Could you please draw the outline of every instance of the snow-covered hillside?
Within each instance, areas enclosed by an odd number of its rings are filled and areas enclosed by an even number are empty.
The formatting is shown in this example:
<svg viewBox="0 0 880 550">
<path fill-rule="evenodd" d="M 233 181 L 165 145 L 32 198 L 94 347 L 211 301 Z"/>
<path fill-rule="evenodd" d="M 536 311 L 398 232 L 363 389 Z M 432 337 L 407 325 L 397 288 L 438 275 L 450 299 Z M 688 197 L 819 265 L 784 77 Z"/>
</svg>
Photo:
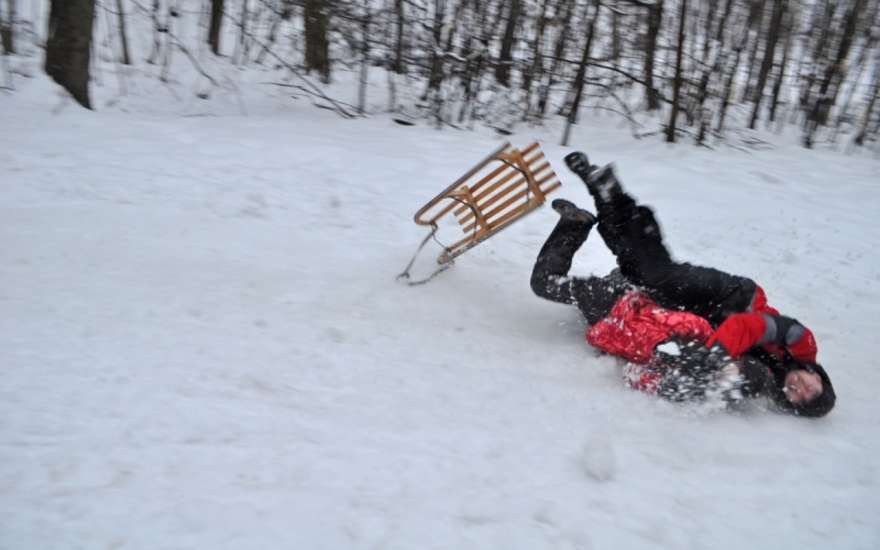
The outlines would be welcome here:
<svg viewBox="0 0 880 550">
<path fill-rule="evenodd" d="M 748 152 L 722 146 L 717 151 L 634 140 L 615 118 L 584 116 L 572 142 L 599 163 L 616 161 L 627 188 L 656 209 L 676 257 L 752 276 L 763 284 L 773 304 L 811 326 L 838 393 L 838 406 L 828 417 L 812 422 L 759 409 L 736 415 L 665 403 L 623 388 L 617 362 L 588 348 L 578 311 L 534 298 L 527 284 L 532 262 L 557 216 L 546 207 L 463 256 L 454 267 L 423 287 L 409 287 L 394 281 L 426 232 L 410 220 L 416 209 L 500 143 L 491 133 L 399 127 L 381 115 L 349 122 L 311 106 L 281 101 L 248 106 L 249 115 L 189 116 L 111 109 L 87 112 L 59 100 L 52 85 L 39 75 L 0 103 L 0 549 L 125 548 L 472 549 L 763 548 L 872 549 L 880 547 L 877 407 L 880 267 L 874 247 L 880 240 L 880 162 L 867 154 L 804 150 L 782 137 L 767 135 L 774 147 Z M 563 167 L 558 127 L 511 136 L 518 145 L 538 137 L 564 184 L 558 195 L 589 206 L 587 192 Z M 575 272 L 606 272 L 613 260 L 596 237 L 578 255 Z M 434 246 L 416 267 L 426 274 L 438 249 Z"/>
</svg>

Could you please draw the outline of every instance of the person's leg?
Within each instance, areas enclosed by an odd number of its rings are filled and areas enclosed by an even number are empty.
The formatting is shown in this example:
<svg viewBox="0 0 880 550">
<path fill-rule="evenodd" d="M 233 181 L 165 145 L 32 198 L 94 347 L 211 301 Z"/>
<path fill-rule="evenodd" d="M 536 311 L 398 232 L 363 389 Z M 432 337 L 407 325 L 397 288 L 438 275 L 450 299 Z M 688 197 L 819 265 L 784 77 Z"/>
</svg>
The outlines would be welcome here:
<svg viewBox="0 0 880 550">
<path fill-rule="evenodd" d="M 595 219 L 591 214 L 579 209 L 567 201 L 557 199 L 552 205 L 562 216 L 541 249 L 533 269 L 530 282 L 533 292 L 540 297 L 553 301 L 578 306 L 591 325 L 606 316 L 623 289 L 621 278 L 591 276 L 586 278 L 568 276 L 574 255 L 586 240 L 592 227 L 595 223 Z"/>
<path fill-rule="evenodd" d="M 636 202 L 634 198 L 624 191 L 611 165 L 600 168 L 590 165 L 584 153 L 572 153 L 565 159 L 570 168 L 583 180 L 595 201 L 598 217 L 598 230 L 609 249 L 615 256 L 623 274 L 637 284 L 648 286 L 652 272 L 669 268 L 674 263 L 663 242 L 661 230 L 651 209 Z"/>
<path fill-rule="evenodd" d="M 651 209 L 636 203 L 635 199 L 625 192 L 610 165 L 602 168 L 591 166 L 583 153 L 572 153 L 565 158 L 570 168 L 583 179 L 596 203 L 599 223 L 598 230 L 609 248 L 616 256 L 623 275 L 635 284 L 645 287 L 663 307 L 687 310 L 702 316 L 717 324 L 731 313 L 748 310 L 757 285 L 749 279 L 728 274 L 715 269 L 675 262 L 664 244 L 661 230 Z"/>
</svg>

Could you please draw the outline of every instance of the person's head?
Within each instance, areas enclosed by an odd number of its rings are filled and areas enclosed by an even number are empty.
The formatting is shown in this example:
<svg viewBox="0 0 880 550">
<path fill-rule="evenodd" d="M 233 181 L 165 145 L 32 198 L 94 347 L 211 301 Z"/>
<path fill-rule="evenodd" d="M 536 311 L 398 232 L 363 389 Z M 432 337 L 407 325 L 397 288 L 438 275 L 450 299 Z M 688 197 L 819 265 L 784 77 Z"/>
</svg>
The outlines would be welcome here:
<svg viewBox="0 0 880 550">
<path fill-rule="evenodd" d="M 784 382 L 783 391 L 788 401 L 794 404 L 807 403 L 820 395 L 824 389 L 820 375 L 805 369 L 797 369 L 788 372 L 785 377 Z"/>
<path fill-rule="evenodd" d="M 783 408 L 798 416 L 811 417 L 820 417 L 825 415 L 835 406 L 836 396 L 829 377 L 821 365 L 814 363 L 790 363 L 781 382 L 781 390 L 782 396 L 777 401 Z"/>
</svg>

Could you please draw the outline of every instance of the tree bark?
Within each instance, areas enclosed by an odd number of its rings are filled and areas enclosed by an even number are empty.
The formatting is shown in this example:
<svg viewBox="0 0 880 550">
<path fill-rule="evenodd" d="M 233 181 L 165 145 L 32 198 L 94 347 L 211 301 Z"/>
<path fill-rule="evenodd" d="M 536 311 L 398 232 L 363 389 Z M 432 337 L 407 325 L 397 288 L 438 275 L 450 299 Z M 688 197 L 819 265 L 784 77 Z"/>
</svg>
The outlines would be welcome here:
<svg viewBox="0 0 880 550">
<path fill-rule="evenodd" d="M 812 53 L 812 57 L 813 61 L 810 66 L 802 94 L 800 100 L 801 106 L 805 111 L 809 111 L 812 100 L 812 92 L 816 79 L 815 67 L 825 55 L 825 48 L 829 41 L 830 29 L 838 3 L 833 0 L 825 0 L 826 5 L 822 16 L 819 37 Z M 819 4 L 816 3 L 816 8 L 818 12 Z"/>
<path fill-rule="evenodd" d="M 697 144 L 703 144 L 711 116 L 704 107 L 708 92 L 708 86 L 712 76 L 721 74 L 722 63 L 725 58 L 725 29 L 732 8 L 733 0 L 726 0 L 725 5 L 714 32 L 714 39 L 710 41 L 707 34 L 706 46 L 704 50 L 704 66 L 697 93 L 697 99 L 695 111 L 700 118 Z M 711 66 L 707 65 L 711 47 L 710 42 L 714 42 L 713 60 Z M 707 25 L 707 33 L 711 27 Z"/>
<path fill-rule="evenodd" d="M 866 62 L 875 52 L 875 46 L 879 37 L 871 31 L 877 26 L 877 16 L 880 15 L 880 1 L 874 4 L 874 12 L 868 19 L 869 23 L 864 26 L 864 41 L 860 49 L 858 58 L 852 66 L 856 67 L 855 77 L 850 71 L 848 80 L 851 83 L 847 94 L 838 112 L 836 125 L 839 130 L 841 124 L 848 116 L 849 107 L 857 89 L 862 80 L 862 75 L 866 66 Z M 880 64 L 878 64 L 877 70 L 880 70 Z M 843 82 L 839 87 L 843 88 Z"/>
<path fill-rule="evenodd" d="M 648 15 L 648 29 L 646 37 L 644 72 L 644 77 L 646 85 L 646 92 L 647 110 L 651 111 L 659 109 L 660 103 L 657 90 L 654 83 L 655 60 L 656 54 L 657 40 L 661 29 L 663 10 L 663 0 L 658 0 L 655 4 L 649 8 Z"/>
<path fill-rule="evenodd" d="M 153 41 L 150 53 L 146 60 L 147 64 L 152 64 L 156 63 L 161 52 L 161 41 L 160 39 L 162 34 L 161 30 L 162 26 L 159 19 L 160 4 L 159 0 L 153 0 L 150 16 L 153 23 Z"/>
<path fill-rule="evenodd" d="M 867 133 L 868 127 L 875 104 L 879 93 L 880 95 L 880 70 L 875 72 L 873 92 L 864 113 L 861 126 L 859 132 L 855 138 L 854 143 L 859 146 L 862 146 Z"/>
<path fill-rule="evenodd" d="M 598 0 L 593 1 L 594 7 L 593 14 L 590 20 L 587 32 L 587 38 L 573 86 L 574 94 L 568 116 L 561 145 L 567 146 L 569 141 L 571 128 L 576 122 L 583 90 L 586 79 L 586 70 L 588 63 L 594 35 L 595 24 L 599 14 L 600 5 Z"/>
<path fill-rule="evenodd" d="M 117 0 L 117 13 L 119 30 L 122 50 L 122 63 L 126 65 L 131 65 L 126 27 L 126 23 L 123 0 Z"/>
<path fill-rule="evenodd" d="M 3 55 L 16 53 L 15 48 L 15 40 L 14 36 L 15 32 L 16 14 L 16 0 L 7 0 L 7 19 L 0 18 L 0 47 L 2 45 Z"/>
<path fill-rule="evenodd" d="M 269 32 L 269 36 L 265 43 L 259 45 L 262 47 L 255 60 L 256 64 L 262 64 L 264 57 L 272 48 L 276 41 L 277 31 L 282 21 L 286 21 L 290 20 L 293 10 L 292 0 L 282 0 L 281 7 L 281 11 L 273 19 Z"/>
<path fill-rule="evenodd" d="M 209 30 L 208 37 L 208 42 L 214 55 L 220 55 L 220 41 L 222 26 L 224 15 L 224 0 L 211 0 L 211 9 Z"/>
<path fill-rule="evenodd" d="M 242 5 L 239 22 L 239 39 L 237 47 L 237 55 L 233 56 L 237 59 L 236 64 L 242 65 L 246 63 L 248 55 L 248 45 L 247 38 L 248 34 L 247 23 L 250 16 L 249 13 L 249 9 L 248 0 L 242 0 Z"/>
<path fill-rule="evenodd" d="M 48 39 L 46 44 L 45 71 L 59 84 L 69 91 L 76 101 L 84 107 L 91 109 L 89 93 L 89 70 L 95 0 L 52 0 L 50 6 Z"/>
<path fill-rule="evenodd" d="M 504 86 L 509 87 L 512 62 L 512 54 L 516 28 L 519 20 L 521 9 L 521 5 L 520 0 L 510 0 L 510 6 L 505 30 L 502 41 L 498 64 L 496 65 L 495 76 L 497 82 Z"/>
<path fill-rule="evenodd" d="M 557 15 L 562 4 L 565 8 L 560 20 L 561 28 L 554 47 L 552 63 L 545 82 L 542 86 L 538 103 L 538 113 L 541 118 L 545 115 L 551 87 L 555 84 L 555 78 L 557 75 L 561 59 L 564 55 L 570 29 L 570 21 L 574 5 L 574 0 L 560 0 L 560 5 L 557 6 Z"/>
<path fill-rule="evenodd" d="M 361 63 L 358 94 L 358 103 L 357 108 L 358 114 L 363 115 L 366 110 L 366 93 L 368 78 L 368 70 L 370 47 L 369 42 L 370 22 L 370 11 L 369 2 L 365 0 L 364 5 L 364 12 L 361 21 L 362 38 L 361 43 Z"/>
<path fill-rule="evenodd" d="M 733 85 L 742 57 L 742 53 L 746 46 L 747 35 L 744 35 L 742 41 L 735 49 L 735 58 L 728 71 L 726 81 L 719 111 L 719 119 L 716 128 L 716 134 L 721 135 L 723 131 L 727 109 L 730 103 L 730 99 L 733 93 Z"/>
<path fill-rule="evenodd" d="M 753 12 L 750 15 L 749 29 L 754 29 L 754 39 L 752 42 L 752 49 L 748 61 L 747 74 L 743 91 L 741 101 L 746 101 L 752 94 L 753 87 L 752 82 L 760 41 L 761 43 L 761 30 L 763 25 L 764 15 L 764 0 L 753 0 L 752 5 Z"/>
<path fill-rule="evenodd" d="M 459 116 L 460 123 L 468 114 L 471 125 L 475 119 L 477 114 L 477 103 L 476 98 L 479 93 L 483 76 L 483 69 L 489 58 L 489 40 L 495 33 L 500 22 L 500 17 L 491 18 L 489 14 L 490 10 L 489 2 L 476 5 L 478 22 L 476 27 L 481 29 L 481 38 L 473 38 L 477 43 L 475 51 L 469 53 L 465 71 L 464 81 L 465 97 Z"/>
<path fill-rule="evenodd" d="M 844 24 L 838 49 L 834 60 L 828 65 L 817 97 L 808 117 L 808 121 L 803 144 L 808 148 L 812 148 L 814 135 L 818 127 L 824 124 L 827 119 L 830 110 L 834 103 L 834 98 L 826 95 L 833 81 L 842 75 L 843 67 L 851 48 L 859 16 L 863 13 L 866 0 L 854 0 L 844 18 Z"/>
<path fill-rule="evenodd" d="M 524 115 L 523 120 L 529 120 L 531 112 L 532 91 L 534 80 L 540 76 L 543 70 L 543 58 L 542 54 L 543 44 L 543 36 L 545 31 L 546 13 L 550 0 L 543 0 L 538 18 L 532 50 L 533 56 L 532 61 L 529 66 L 524 75 L 522 85 L 526 95 Z"/>
<path fill-rule="evenodd" d="M 764 90 L 768 76 L 772 67 L 785 8 L 785 0 L 774 0 L 772 16 L 765 47 L 764 56 L 753 93 L 754 93 L 754 104 L 749 125 L 749 129 L 754 129 L 758 118 L 763 97 Z"/>
<path fill-rule="evenodd" d="M 330 75 L 329 42 L 327 36 L 327 31 L 329 26 L 328 3 L 321 0 L 305 0 L 304 9 L 305 43 L 305 64 L 307 72 L 314 70 L 320 73 L 323 83 L 329 83 Z"/>
<path fill-rule="evenodd" d="M 678 115 L 680 100 L 680 92 L 682 80 L 682 67 L 683 51 L 685 43 L 685 28 L 687 12 L 687 0 L 681 0 L 677 50 L 676 51 L 676 60 L 675 73 L 673 85 L 673 90 L 672 107 L 669 122 L 666 129 L 666 141 L 674 144 L 675 140 L 676 120 Z"/>
<path fill-rule="evenodd" d="M 426 98 L 430 90 L 438 90 L 443 80 L 443 52 L 441 52 L 442 42 L 442 31 L 445 18 L 445 14 L 446 4 L 445 0 L 435 0 L 434 20 L 432 30 L 432 37 L 433 43 L 431 59 L 431 65 L 428 86 L 423 97 Z"/>
<path fill-rule="evenodd" d="M 405 14 L 403 4 L 403 0 L 395 0 L 396 30 L 396 39 L 393 65 L 392 70 L 398 74 L 404 74 L 405 72 L 403 57 L 404 49 L 404 34 Z"/>
<path fill-rule="evenodd" d="M 781 62 L 780 62 L 777 75 L 773 86 L 769 116 L 769 120 L 771 123 L 775 121 L 779 97 L 787 66 L 794 33 L 794 12 L 790 7 L 787 11 L 788 16 L 786 25 L 784 27 L 784 32 L 786 36 Z"/>
</svg>

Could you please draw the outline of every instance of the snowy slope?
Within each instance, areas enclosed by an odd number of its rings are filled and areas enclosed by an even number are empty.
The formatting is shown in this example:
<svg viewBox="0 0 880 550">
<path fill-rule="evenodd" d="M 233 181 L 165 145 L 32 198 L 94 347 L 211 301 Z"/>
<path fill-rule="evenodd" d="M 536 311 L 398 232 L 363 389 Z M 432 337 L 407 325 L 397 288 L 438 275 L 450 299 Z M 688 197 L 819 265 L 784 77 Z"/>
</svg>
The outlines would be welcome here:
<svg viewBox="0 0 880 550">
<path fill-rule="evenodd" d="M 500 142 L 488 133 L 398 127 L 381 116 L 350 122 L 303 104 L 269 102 L 248 108 L 250 114 L 196 117 L 105 109 L 93 114 L 60 102 L 50 84 L 38 76 L 21 92 L 0 98 L 0 366 L 0 548 L 237 548 L 506 548 L 676 548 L 871 549 L 880 547 L 877 414 L 880 269 L 874 247 L 880 239 L 880 162 L 868 155 L 806 150 L 773 135 L 774 148 L 751 152 L 668 147 L 654 139 L 635 142 L 614 118 L 584 118 L 572 141 L 598 162 L 617 161 L 623 181 L 636 196 L 655 206 L 676 257 L 752 276 L 763 284 L 773 304 L 812 326 L 839 395 L 837 409 L 824 420 L 808 421 L 759 410 L 734 415 L 661 402 L 623 388 L 617 363 L 587 348 L 577 311 L 532 297 L 528 284 L 532 261 L 557 217 L 547 207 L 462 257 L 454 268 L 423 287 L 408 287 L 394 282 L 425 232 L 410 221 L 414 210 Z M 559 195 L 589 205 L 587 192 L 563 169 L 557 127 L 511 137 L 518 144 L 539 136 L 565 185 Z M 613 259 L 593 237 L 576 260 L 575 272 L 606 272 Z M 416 269 L 429 271 L 434 247 Z"/>
</svg>

